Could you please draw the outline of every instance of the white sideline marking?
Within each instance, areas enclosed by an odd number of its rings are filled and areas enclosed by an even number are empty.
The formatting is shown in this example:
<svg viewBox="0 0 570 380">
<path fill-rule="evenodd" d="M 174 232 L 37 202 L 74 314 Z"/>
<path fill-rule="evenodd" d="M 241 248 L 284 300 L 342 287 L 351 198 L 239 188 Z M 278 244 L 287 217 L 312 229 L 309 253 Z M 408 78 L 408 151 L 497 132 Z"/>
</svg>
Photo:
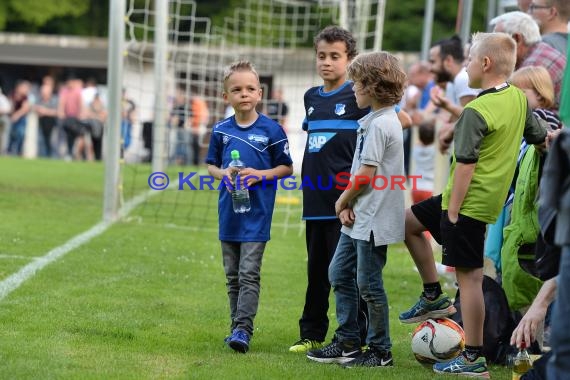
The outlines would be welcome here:
<svg viewBox="0 0 570 380">
<path fill-rule="evenodd" d="M 35 275 L 39 271 L 49 264 L 54 262 L 72 250 L 88 242 L 95 237 L 101 234 L 117 221 L 127 215 L 137 206 L 153 195 L 160 192 L 151 190 L 140 195 L 125 203 L 123 207 L 119 210 L 118 216 L 115 220 L 107 222 L 100 222 L 88 230 L 76 236 L 60 246 L 53 249 L 43 256 L 35 259 L 15 273 L 0 282 L 0 301 L 8 295 L 19 287 L 23 283 Z"/>
<path fill-rule="evenodd" d="M 17 259 L 28 260 L 32 260 L 34 259 L 33 257 L 17 255 L 14 255 L 0 254 L 0 259 Z"/>
</svg>

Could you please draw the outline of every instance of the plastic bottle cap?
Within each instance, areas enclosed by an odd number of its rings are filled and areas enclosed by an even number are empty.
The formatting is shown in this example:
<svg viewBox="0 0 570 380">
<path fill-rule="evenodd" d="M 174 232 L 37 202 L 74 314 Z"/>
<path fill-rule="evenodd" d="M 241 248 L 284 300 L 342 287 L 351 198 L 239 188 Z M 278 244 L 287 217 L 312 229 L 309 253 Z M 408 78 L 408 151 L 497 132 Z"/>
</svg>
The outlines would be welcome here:
<svg viewBox="0 0 570 380">
<path fill-rule="evenodd" d="M 522 349 L 526 349 L 526 345 L 525 341 L 522 341 L 520 347 Z"/>
<path fill-rule="evenodd" d="M 232 150 L 231 152 L 231 156 L 232 160 L 235 160 L 240 158 L 240 154 L 238 150 Z"/>
</svg>

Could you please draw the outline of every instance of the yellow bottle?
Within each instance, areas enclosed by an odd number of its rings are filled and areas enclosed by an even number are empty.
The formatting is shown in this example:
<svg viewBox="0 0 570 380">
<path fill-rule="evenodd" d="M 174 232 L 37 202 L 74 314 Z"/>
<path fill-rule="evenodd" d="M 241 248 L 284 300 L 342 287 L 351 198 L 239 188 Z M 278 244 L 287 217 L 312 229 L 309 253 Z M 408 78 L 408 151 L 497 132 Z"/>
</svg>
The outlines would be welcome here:
<svg viewBox="0 0 570 380">
<path fill-rule="evenodd" d="M 529 354 L 526 348 L 525 342 L 523 341 L 519 350 L 519 351 L 514 359 L 513 364 L 512 376 L 512 380 L 518 380 L 528 371 L 529 371 L 532 366 L 532 362 Z"/>
</svg>

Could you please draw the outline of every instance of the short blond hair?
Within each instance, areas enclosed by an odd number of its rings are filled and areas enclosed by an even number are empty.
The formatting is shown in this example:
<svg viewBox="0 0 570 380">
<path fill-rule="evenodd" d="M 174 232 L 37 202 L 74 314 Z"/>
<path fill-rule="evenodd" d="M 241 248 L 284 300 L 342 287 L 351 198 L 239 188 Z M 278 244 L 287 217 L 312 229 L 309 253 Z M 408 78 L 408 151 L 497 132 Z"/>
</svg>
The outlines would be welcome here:
<svg viewBox="0 0 570 380">
<path fill-rule="evenodd" d="M 519 69 L 512 74 L 510 81 L 513 85 L 521 89 L 532 89 L 538 93 L 542 98 L 541 107 L 549 109 L 555 107 L 554 89 L 553 82 L 546 68 L 539 66 L 528 66 Z"/>
<path fill-rule="evenodd" d="M 245 60 L 240 60 L 232 63 L 224 69 L 223 76 L 223 85 L 226 89 L 226 82 L 234 73 L 239 72 L 249 72 L 253 73 L 256 77 L 259 83 L 259 76 L 256 70 L 254 65 L 249 61 Z"/>
<path fill-rule="evenodd" d="M 483 33 L 479 32 L 472 35 L 472 44 L 470 50 L 470 56 L 479 58 L 488 57 L 493 64 L 494 72 L 495 74 L 502 75 L 508 78 L 512 73 L 515 67 L 517 57 L 516 56 L 516 42 L 511 36 L 505 33 Z"/>
<path fill-rule="evenodd" d="M 359 82 L 371 97 L 379 101 L 383 104 L 387 104 L 391 105 L 396 104 L 401 100 L 404 92 L 404 88 L 407 77 L 400 64 L 399 59 L 387 52 L 372 52 L 360 54 L 351 62 L 347 69 L 348 77 L 354 81 Z"/>
</svg>

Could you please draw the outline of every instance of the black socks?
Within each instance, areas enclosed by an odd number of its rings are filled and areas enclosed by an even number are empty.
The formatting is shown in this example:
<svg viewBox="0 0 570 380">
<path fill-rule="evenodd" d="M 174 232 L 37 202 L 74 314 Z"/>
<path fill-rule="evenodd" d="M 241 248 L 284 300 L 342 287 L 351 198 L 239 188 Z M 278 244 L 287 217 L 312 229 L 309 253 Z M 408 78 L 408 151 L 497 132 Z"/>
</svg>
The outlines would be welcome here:
<svg viewBox="0 0 570 380">
<path fill-rule="evenodd" d="M 466 345 L 463 354 L 466 359 L 471 362 L 475 361 L 482 353 L 482 346 L 472 346 Z"/>
<path fill-rule="evenodd" d="M 424 295 L 428 300 L 432 301 L 439 297 L 442 293 L 442 291 L 441 286 L 439 282 L 434 282 L 436 283 L 426 283 L 423 285 L 424 289 Z"/>
</svg>

